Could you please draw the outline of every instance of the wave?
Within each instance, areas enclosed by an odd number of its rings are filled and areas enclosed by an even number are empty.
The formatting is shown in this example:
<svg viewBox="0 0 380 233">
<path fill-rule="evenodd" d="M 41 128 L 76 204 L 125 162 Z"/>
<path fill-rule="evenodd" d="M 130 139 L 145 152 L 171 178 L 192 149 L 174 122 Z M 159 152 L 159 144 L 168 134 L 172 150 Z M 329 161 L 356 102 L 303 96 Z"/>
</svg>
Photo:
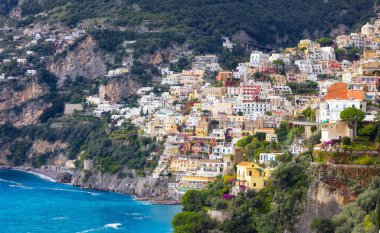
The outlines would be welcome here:
<svg viewBox="0 0 380 233">
<path fill-rule="evenodd" d="M 144 214 L 133 212 L 135 213 L 126 213 L 124 214 L 130 216 L 128 215 L 136 216 L 140 216 Z"/>
<path fill-rule="evenodd" d="M 103 227 L 107 228 L 120 229 L 119 226 L 123 225 L 120 223 L 110 223 L 112 224 L 107 224 Z"/>
<path fill-rule="evenodd" d="M 64 220 L 70 218 L 65 216 L 59 216 L 61 217 L 57 217 L 50 219 L 53 220 Z"/>
<path fill-rule="evenodd" d="M 139 217 L 133 217 L 134 220 L 140 220 L 152 218 L 148 216 L 141 216 Z"/>
<path fill-rule="evenodd" d="M 22 185 L 15 185 L 11 184 L 13 185 L 9 185 L 9 187 L 18 188 L 26 189 L 30 190 L 34 188 L 32 187 L 30 187 Z"/>
<path fill-rule="evenodd" d="M 102 194 L 98 193 L 92 192 L 77 190 L 70 189 L 56 188 L 43 188 L 41 189 L 51 190 L 58 191 L 71 192 L 82 193 L 86 193 L 94 196 L 98 196 Z"/>
<path fill-rule="evenodd" d="M 21 183 L 9 180 L 1 179 L 0 178 L 0 182 L 9 183 L 17 185 L 23 185 Z"/>
<path fill-rule="evenodd" d="M 91 232 L 98 231 L 111 228 L 117 230 L 119 230 L 123 228 L 118 228 L 123 224 L 119 223 L 109 223 L 111 224 L 107 224 L 102 227 L 91 229 L 86 230 L 78 232 L 76 233 L 86 233 Z"/>
</svg>

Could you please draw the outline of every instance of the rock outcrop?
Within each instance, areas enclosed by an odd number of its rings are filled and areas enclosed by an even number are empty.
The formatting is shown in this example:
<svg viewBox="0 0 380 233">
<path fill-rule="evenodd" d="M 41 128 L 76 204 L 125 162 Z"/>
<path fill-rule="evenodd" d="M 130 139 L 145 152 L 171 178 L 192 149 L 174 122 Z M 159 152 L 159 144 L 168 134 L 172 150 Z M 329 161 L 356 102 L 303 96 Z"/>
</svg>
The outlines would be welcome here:
<svg viewBox="0 0 380 233">
<path fill-rule="evenodd" d="M 1 111 L 0 112 L 0 126 L 1 124 L 10 123 L 12 124 L 16 127 L 20 127 L 29 125 L 36 124 L 39 122 L 39 118 L 45 109 L 51 106 L 51 104 L 47 103 L 42 100 L 33 100 L 23 104 L 23 106 L 5 110 Z"/>
<path fill-rule="evenodd" d="M 67 148 L 68 145 L 66 143 L 62 143 L 62 142 L 58 140 L 53 143 L 49 143 L 48 141 L 42 140 L 35 140 L 33 143 L 32 148 L 31 146 L 30 154 L 43 154 L 49 152 L 54 152 L 54 151 Z"/>
<path fill-rule="evenodd" d="M 50 65 L 50 71 L 54 73 L 58 78 L 58 85 L 62 85 L 63 81 L 68 78 L 74 78 L 77 76 L 82 76 L 89 79 L 95 79 L 106 74 L 106 66 L 103 61 L 102 57 L 100 53 L 96 51 L 97 46 L 95 41 L 92 37 L 88 36 L 81 42 L 71 51 L 70 50 L 64 58 L 59 59 Z"/>
<path fill-rule="evenodd" d="M 99 94 L 101 101 L 105 100 L 110 102 L 111 104 L 120 103 L 120 102 L 124 96 L 125 97 L 131 94 L 135 93 L 140 86 L 137 81 L 133 80 L 128 75 L 127 77 L 123 77 L 113 78 L 108 81 L 106 85 L 101 85 L 99 88 Z"/>
<path fill-rule="evenodd" d="M 153 200 L 178 200 L 177 193 L 173 192 L 168 188 L 169 178 L 167 177 L 155 179 L 151 177 L 136 177 L 135 175 L 129 176 L 122 178 L 117 175 L 103 174 L 98 173 L 90 174 L 86 174 L 78 169 L 74 175 L 72 179 L 72 184 L 75 186 L 79 186 L 83 188 L 111 191 L 118 192 L 126 194 Z"/>
<path fill-rule="evenodd" d="M 46 86 L 38 84 L 35 79 L 31 79 L 26 81 L 19 81 L 15 84 L 16 83 L 6 83 L 7 87 L 1 88 L 0 95 L 0 111 L 15 107 L 24 103 L 28 101 L 39 97 L 45 94 L 49 90 Z"/>
<path fill-rule="evenodd" d="M 344 204 L 344 198 L 339 191 L 316 179 L 315 179 L 310 186 L 307 194 L 307 198 L 303 213 L 300 218 L 300 220 L 297 231 L 299 233 L 312 233 L 310 226 L 314 218 L 324 217 L 325 218 L 333 217 L 335 215 L 341 212 Z"/>
</svg>

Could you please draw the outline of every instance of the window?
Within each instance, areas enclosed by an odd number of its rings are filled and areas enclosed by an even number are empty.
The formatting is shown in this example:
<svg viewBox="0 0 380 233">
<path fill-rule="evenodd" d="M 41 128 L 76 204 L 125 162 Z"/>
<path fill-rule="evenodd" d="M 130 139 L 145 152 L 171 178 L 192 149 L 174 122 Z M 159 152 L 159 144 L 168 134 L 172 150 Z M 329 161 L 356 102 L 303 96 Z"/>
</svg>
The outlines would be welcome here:
<svg viewBox="0 0 380 233">
<path fill-rule="evenodd" d="M 256 183 L 254 183 L 253 186 L 256 187 Z"/>
<path fill-rule="evenodd" d="M 249 171 L 249 176 L 252 176 L 252 171 Z"/>
</svg>

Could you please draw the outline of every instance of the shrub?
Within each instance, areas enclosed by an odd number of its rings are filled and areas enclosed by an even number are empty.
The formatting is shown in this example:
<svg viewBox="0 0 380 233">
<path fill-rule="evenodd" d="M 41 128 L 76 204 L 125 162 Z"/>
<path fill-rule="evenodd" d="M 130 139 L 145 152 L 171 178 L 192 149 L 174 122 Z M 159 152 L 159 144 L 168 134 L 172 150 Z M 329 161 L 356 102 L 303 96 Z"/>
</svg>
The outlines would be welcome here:
<svg viewBox="0 0 380 233">
<path fill-rule="evenodd" d="M 311 229 L 317 233 L 334 233 L 334 226 L 332 220 L 327 218 L 315 218 L 317 219 L 313 219 L 313 220 L 310 227 L 311 227 Z"/>
<path fill-rule="evenodd" d="M 342 140 L 343 145 L 351 145 L 351 139 L 348 137 L 343 137 Z"/>
</svg>

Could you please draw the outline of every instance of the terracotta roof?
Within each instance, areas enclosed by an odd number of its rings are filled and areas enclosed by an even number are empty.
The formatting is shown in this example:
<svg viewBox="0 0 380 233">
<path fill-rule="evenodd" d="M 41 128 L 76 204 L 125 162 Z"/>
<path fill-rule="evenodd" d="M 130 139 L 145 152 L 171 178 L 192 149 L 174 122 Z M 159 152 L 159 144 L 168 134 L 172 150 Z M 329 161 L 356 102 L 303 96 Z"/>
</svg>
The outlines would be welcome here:
<svg viewBox="0 0 380 233">
<path fill-rule="evenodd" d="M 364 100 L 365 98 L 365 92 L 360 90 L 351 90 L 347 89 L 347 86 L 349 86 L 345 83 L 334 83 L 328 88 L 326 96 L 325 95 L 325 100 L 332 99 L 339 99 L 344 100 L 355 99 Z"/>
<path fill-rule="evenodd" d="M 243 161 L 241 162 L 236 166 L 242 166 L 247 167 L 252 165 L 254 163 L 246 161 Z"/>
</svg>

